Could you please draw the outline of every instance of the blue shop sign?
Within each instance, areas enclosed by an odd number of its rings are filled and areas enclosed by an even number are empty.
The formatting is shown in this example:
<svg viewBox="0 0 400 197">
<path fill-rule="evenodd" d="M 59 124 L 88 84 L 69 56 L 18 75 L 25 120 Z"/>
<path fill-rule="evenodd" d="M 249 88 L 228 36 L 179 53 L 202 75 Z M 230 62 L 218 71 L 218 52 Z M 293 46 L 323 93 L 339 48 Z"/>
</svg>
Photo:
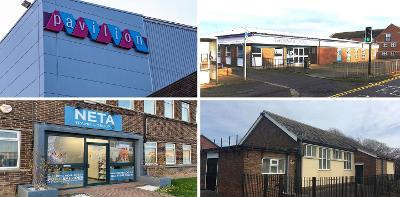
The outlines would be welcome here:
<svg viewBox="0 0 400 197">
<path fill-rule="evenodd" d="M 111 176 L 110 174 L 111 181 L 122 181 L 133 180 L 134 178 L 134 172 L 133 174 L 134 168 L 132 167 L 128 167 L 130 168 L 115 169 L 111 168 Z"/>
<path fill-rule="evenodd" d="M 64 119 L 65 125 L 81 127 L 107 130 L 122 131 L 122 116 L 120 115 L 111 114 L 106 112 L 101 112 L 93 110 L 73 107 L 69 106 L 65 106 L 65 110 Z"/>
</svg>

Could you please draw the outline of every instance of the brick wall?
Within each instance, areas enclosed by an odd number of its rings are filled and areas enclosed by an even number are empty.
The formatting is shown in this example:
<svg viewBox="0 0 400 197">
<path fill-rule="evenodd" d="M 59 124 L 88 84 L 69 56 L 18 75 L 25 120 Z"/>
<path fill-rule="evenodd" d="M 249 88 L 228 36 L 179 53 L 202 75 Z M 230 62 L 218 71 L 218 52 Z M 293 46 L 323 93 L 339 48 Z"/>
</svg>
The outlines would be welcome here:
<svg viewBox="0 0 400 197">
<path fill-rule="evenodd" d="M 242 188 L 243 166 L 243 151 L 230 151 L 228 152 L 219 152 L 218 168 L 217 183 L 217 189 L 218 193 L 222 196 L 226 196 L 237 197 L 243 196 L 242 193 L 243 189 Z"/>
<path fill-rule="evenodd" d="M 377 58 L 382 59 L 399 59 L 400 57 L 400 28 L 392 24 L 391 24 L 383 31 L 377 36 L 375 41 L 378 45 L 379 43 L 379 48 L 377 56 Z M 385 42 L 385 37 L 386 33 L 390 33 L 392 38 L 390 42 Z M 391 47 L 391 46 L 392 41 L 396 43 L 396 47 Z M 387 56 L 383 56 L 381 52 L 387 52 Z M 391 56 L 391 52 L 395 52 L 395 56 Z M 386 43 L 388 47 L 384 47 L 384 43 Z"/>
<path fill-rule="evenodd" d="M 192 72 L 194 73 L 188 75 L 188 76 L 184 77 L 173 83 L 155 92 L 148 96 L 150 97 L 197 97 L 197 72 Z"/>
<path fill-rule="evenodd" d="M 377 175 L 377 166 L 376 159 L 373 157 L 361 152 L 357 151 L 353 153 L 355 154 L 354 155 L 355 163 L 363 163 L 364 165 L 364 176 L 372 176 Z"/>
<path fill-rule="evenodd" d="M 12 113 L 6 114 L 0 113 L 0 129 L 19 130 L 21 133 L 20 169 L 12 171 L 0 171 L 0 196 L 9 196 L 15 194 L 17 184 L 22 184 L 31 183 L 32 179 L 32 172 L 30 166 L 32 161 L 33 139 L 33 123 L 43 123 L 59 125 L 64 125 L 64 105 L 77 106 L 98 111 L 111 112 L 122 115 L 124 131 L 144 135 L 145 127 L 144 123 L 145 119 L 145 115 L 143 112 L 143 101 L 134 100 L 135 110 L 128 110 L 117 107 L 117 101 L 107 101 L 107 104 L 93 104 L 80 101 L 6 101 L 2 100 L 0 104 L 10 104 L 13 108 Z M 159 142 L 158 159 L 158 166 L 154 166 L 159 170 L 149 170 L 149 174 L 157 176 L 172 176 L 176 177 L 185 176 L 196 176 L 197 150 L 197 126 L 195 122 L 195 117 L 191 117 L 189 122 L 180 121 L 180 115 L 175 117 L 174 119 L 164 118 L 163 101 L 157 101 L 157 115 L 147 115 L 147 132 L 146 136 L 149 141 L 154 141 Z M 177 166 L 165 167 L 165 143 L 167 142 L 176 144 Z M 192 165 L 186 166 L 182 166 L 182 144 L 186 144 L 191 145 L 192 151 Z M 196 101 L 184 101 L 190 103 L 191 116 L 195 116 Z M 175 101 L 175 111 L 180 108 L 181 101 Z"/>
<path fill-rule="evenodd" d="M 337 61 L 337 48 L 329 47 L 319 47 L 317 50 L 318 61 L 320 61 L 317 63 L 321 65 L 330 64 Z"/>
<path fill-rule="evenodd" d="M 201 150 L 206 149 L 217 148 L 216 144 L 215 144 L 209 139 L 202 135 L 200 137 L 200 146 Z"/>
<path fill-rule="evenodd" d="M 296 142 L 288 135 L 278 127 L 265 117 L 262 117 L 261 121 L 257 125 L 244 142 L 243 145 L 252 147 L 275 148 L 287 149 L 294 148 L 297 146 Z"/>
</svg>

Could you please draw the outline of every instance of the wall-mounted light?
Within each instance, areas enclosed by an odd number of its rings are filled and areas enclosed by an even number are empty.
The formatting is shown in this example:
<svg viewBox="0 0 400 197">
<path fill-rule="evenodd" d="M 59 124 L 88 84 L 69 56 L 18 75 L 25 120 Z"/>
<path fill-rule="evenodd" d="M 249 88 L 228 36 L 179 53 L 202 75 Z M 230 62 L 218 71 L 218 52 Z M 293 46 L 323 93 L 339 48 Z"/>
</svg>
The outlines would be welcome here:
<svg viewBox="0 0 400 197">
<path fill-rule="evenodd" d="M 32 3 L 26 0 L 24 0 L 22 4 L 20 4 L 24 7 L 28 9 L 32 4 Z"/>
</svg>

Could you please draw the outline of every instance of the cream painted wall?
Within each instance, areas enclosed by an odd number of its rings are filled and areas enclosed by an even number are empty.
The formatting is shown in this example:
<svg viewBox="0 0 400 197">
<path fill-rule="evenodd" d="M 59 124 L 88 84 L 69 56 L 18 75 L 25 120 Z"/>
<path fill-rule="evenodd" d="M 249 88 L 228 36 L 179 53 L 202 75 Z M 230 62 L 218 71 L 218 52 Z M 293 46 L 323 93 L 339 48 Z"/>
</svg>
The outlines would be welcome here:
<svg viewBox="0 0 400 197">
<path fill-rule="evenodd" d="M 387 161 L 387 174 L 394 174 L 395 173 L 394 166 L 394 162 L 390 161 Z"/>
<path fill-rule="evenodd" d="M 355 153 L 351 153 L 352 165 L 351 170 L 345 170 L 344 167 L 344 160 L 343 162 L 344 155 L 342 155 L 342 160 L 334 160 L 333 157 L 333 150 L 332 148 L 330 152 L 331 156 L 331 169 L 329 170 L 319 170 L 319 147 L 318 145 L 315 158 L 304 157 L 303 155 L 302 160 L 302 177 L 307 177 L 305 178 L 314 177 L 328 177 L 349 176 L 355 176 L 354 154 Z"/>
</svg>

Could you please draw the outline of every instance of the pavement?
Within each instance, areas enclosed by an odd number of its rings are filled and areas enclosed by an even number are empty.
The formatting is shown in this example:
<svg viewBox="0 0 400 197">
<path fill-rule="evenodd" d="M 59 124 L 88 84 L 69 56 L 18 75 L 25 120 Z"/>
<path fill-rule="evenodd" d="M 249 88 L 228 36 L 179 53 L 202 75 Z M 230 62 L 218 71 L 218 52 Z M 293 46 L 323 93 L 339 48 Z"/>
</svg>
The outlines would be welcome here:
<svg viewBox="0 0 400 197">
<path fill-rule="evenodd" d="M 234 69 L 233 74 L 226 76 L 220 76 L 218 85 L 202 85 L 201 90 L 201 96 L 204 97 L 327 97 L 359 87 L 367 85 L 367 82 L 362 82 L 331 80 L 316 74 L 308 74 L 304 72 L 292 72 L 281 70 L 262 70 L 248 69 L 247 74 L 247 80 L 244 82 L 243 75 L 243 69 Z"/>
<path fill-rule="evenodd" d="M 157 192 L 151 191 L 150 191 L 138 188 L 144 186 L 144 184 L 139 182 L 133 182 L 131 183 L 125 183 L 109 185 L 93 186 L 82 188 L 62 190 L 59 191 L 59 196 L 62 197 L 68 197 L 74 194 L 86 194 L 90 196 L 91 197 L 134 197 L 138 196 L 143 197 L 168 197 L 171 195 L 161 194 Z"/>
</svg>

